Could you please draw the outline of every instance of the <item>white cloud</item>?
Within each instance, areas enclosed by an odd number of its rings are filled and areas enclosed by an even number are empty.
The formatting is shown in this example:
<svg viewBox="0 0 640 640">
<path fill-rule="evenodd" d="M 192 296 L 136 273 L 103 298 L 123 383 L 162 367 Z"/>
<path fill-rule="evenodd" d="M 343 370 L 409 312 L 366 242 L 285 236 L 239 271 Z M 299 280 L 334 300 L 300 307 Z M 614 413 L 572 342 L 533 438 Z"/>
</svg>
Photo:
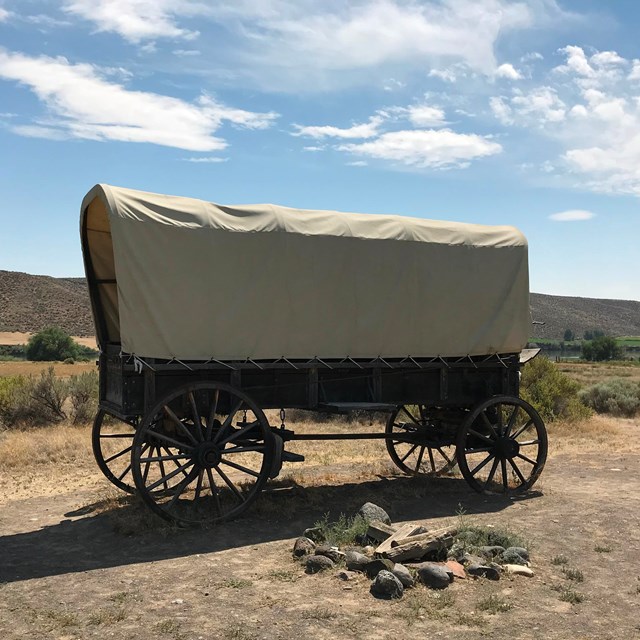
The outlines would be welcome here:
<svg viewBox="0 0 640 640">
<path fill-rule="evenodd" d="M 510 125 L 515 123 L 536 126 L 542 126 L 549 122 L 559 122 L 565 119 L 566 113 L 566 105 L 558 96 L 554 88 L 547 86 L 542 86 L 525 93 L 521 91 L 515 91 L 513 97 L 509 98 L 504 96 L 490 98 L 490 106 L 497 119 L 505 125 Z"/>
<path fill-rule="evenodd" d="M 198 36 L 198 32 L 185 29 L 178 26 L 177 17 L 190 17 L 207 13 L 204 4 L 190 0 L 66 0 L 63 6 L 65 11 L 94 23 L 99 32 L 114 32 L 131 42 L 135 43 L 154 38 L 192 39 Z"/>
<path fill-rule="evenodd" d="M 439 130 L 407 130 L 384 133 L 375 140 L 356 144 L 339 145 L 338 149 L 359 155 L 398 162 L 405 165 L 423 168 L 441 168 L 466 167 L 472 159 L 493 155 L 502 151 L 501 145 L 486 138 L 475 134 L 460 134 L 448 129 Z"/>
<path fill-rule="evenodd" d="M 521 73 L 517 70 L 510 63 L 506 63 L 501 65 L 496 69 L 495 76 L 499 78 L 503 78 L 513 80 L 521 80 L 523 77 Z"/>
<path fill-rule="evenodd" d="M 180 49 L 177 49 L 172 52 L 175 55 L 182 57 L 198 56 L 202 53 L 198 50 L 189 49 L 191 50 Z"/>
<path fill-rule="evenodd" d="M 499 97 L 495 96 L 490 98 L 490 107 L 494 115 L 502 124 L 507 125 L 513 124 L 512 110 L 508 103 L 507 99 L 503 97 Z"/>
<path fill-rule="evenodd" d="M 1 7 L 0 8 L 0 22 L 3 22 L 8 20 L 11 15 L 11 13 L 7 10 Z"/>
<path fill-rule="evenodd" d="M 316 139 L 321 139 L 330 137 L 347 139 L 368 138 L 376 136 L 384 119 L 382 116 L 377 115 L 371 117 L 367 123 L 353 125 L 347 128 L 341 128 L 329 125 L 317 126 L 304 126 L 296 124 L 293 125 L 296 130 L 292 135 L 310 137 Z"/>
<path fill-rule="evenodd" d="M 214 134 L 225 121 L 249 129 L 267 128 L 278 115 L 273 113 L 255 113 L 228 107 L 205 95 L 201 95 L 194 104 L 172 97 L 149 92 L 129 90 L 119 84 L 105 80 L 105 72 L 90 64 L 72 64 L 64 58 L 31 57 L 18 53 L 11 53 L 0 49 L 0 78 L 17 82 L 30 88 L 47 108 L 49 120 L 13 129 L 23 135 L 63 136 L 95 140 L 115 140 L 127 142 L 143 142 L 197 151 L 211 151 L 225 149 L 227 142 Z"/>
<path fill-rule="evenodd" d="M 45 14 L 37 14 L 35 15 L 27 15 L 20 18 L 22 21 L 44 28 L 54 28 L 71 26 L 71 22 L 65 20 L 61 20 Z"/>
<path fill-rule="evenodd" d="M 194 157 L 184 158 L 181 160 L 193 163 L 223 163 L 228 161 L 228 158 L 224 157 L 214 156 L 207 156 L 203 157 Z"/>
<path fill-rule="evenodd" d="M 368 166 L 368 163 L 365 161 L 359 160 L 361 161 L 357 161 L 347 162 L 347 166 L 352 166 L 359 167 Z"/>
<path fill-rule="evenodd" d="M 319 152 L 325 150 L 326 147 L 321 145 L 317 145 L 315 146 L 305 146 L 304 145 L 303 150 L 309 152 Z"/>
<path fill-rule="evenodd" d="M 595 217 L 595 213 L 585 210 L 569 210 L 561 212 L 555 213 L 550 215 L 549 218 L 554 221 L 566 222 L 587 220 Z"/>
<path fill-rule="evenodd" d="M 537 52 L 531 52 L 524 55 L 520 58 L 521 62 L 526 62 L 539 60 L 543 60 L 545 58 L 544 57 L 541 53 Z"/>
<path fill-rule="evenodd" d="M 427 105 L 416 105 L 408 108 L 408 117 L 410 121 L 414 126 L 423 128 L 428 127 L 438 127 L 446 125 L 445 113 L 441 108 Z"/>
<path fill-rule="evenodd" d="M 632 62 L 632 68 L 627 78 L 628 80 L 635 81 L 640 80 L 640 60 L 634 59 Z"/>
</svg>

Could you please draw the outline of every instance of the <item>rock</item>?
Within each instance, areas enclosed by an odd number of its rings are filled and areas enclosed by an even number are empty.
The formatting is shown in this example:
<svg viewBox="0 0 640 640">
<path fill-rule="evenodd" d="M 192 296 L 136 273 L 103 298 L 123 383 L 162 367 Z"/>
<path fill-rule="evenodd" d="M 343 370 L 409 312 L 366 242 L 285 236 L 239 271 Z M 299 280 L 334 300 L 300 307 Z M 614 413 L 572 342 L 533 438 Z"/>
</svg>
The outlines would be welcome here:
<svg viewBox="0 0 640 640">
<path fill-rule="evenodd" d="M 338 547 L 322 544 L 324 545 L 318 545 L 315 550 L 315 554 L 324 556 L 330 558 L 334 563 L 339 561 L 345 557 L 345 554 L 339 551 Z"/>
<path fill-rule="evenodd" d="M 492 559 L 497 556 L 501 554 L 505 551 L 504 547 L 497 545 L 493 546 L 486 546 L 480 547 L 478 551 L 483 556 L 487 558 Z"/>
<path fill-rule="evenodd" d="M 507 549 L 501 554 L 500 558 L 501 564 L 511 564 L 526 565 L 528 561 L 523 557 L 512 547 Z"/>
<path fill-rule="evenodd" d="M 524 566 L 516 564 L 508 564 L 503 567 L 507 572 L 508 574 L 515 575 L 522 575 L 528 577 L 534 576 L 534 572 L 531 568 Z"/>
<path fill-rule="evenodd" d="M 475 564 L 482 565 L 485 563 L 484 559 L 474 555 L 466 553 L 462 557 L 461 562 L 464 566 Z"/>
<path fill-rule="evenodd" d="M 296 557 L 302 557 L 313 553 L 317 545 L 310 539 L 306 537 L 302 536 L 297 539 L 294 545 L 293 550 L 293 555 Z"/>
<path fill-rule="evenodd" d="M 415 581 L 410 571 L 403 565 L 399 563 L 396 563 L 393 568 L 392 572 L 394 576 L 399 579 L 402 584 L 404 588 L 409 588 L 414 586 Z"/>
<path fill-rule="evenodd" d="M 321 543 L 325 541 L 324 534 L 321 527 L 312 527 L 306 529 L 303 533 L 303 537 L 307 537 L 316 543 Z"/>
<path fill-rule="evenodd" d="M 375 549 L 372 545 L 368 545 L 363 548 L 363 552 L 366 556 L 373 557 L 374 553 L 375 553 Z"/>
<path fill-rule="evenodd" d="M 381 570 L 376 576 L 371 586 L 370 590 L 373 595 L 384 598 L 397 599 L 402 597 L 404 588 L 402 583 L 392 572 L 385 570 Z"/>
<path fill-rule="evenodd" d="M 365 565 L 364 570 L 368 577 L 371 579 L 375 578 L 380 571 L 384 570 L 392 572 L 394 566 L 393 562 L 387 559 L 375 559 L 371 560 Z"/>
<path fill-rule="evenodd" d="M 366 566 L 371 560 L 369 557 L 363 554 L 356 551 L 347 551 L 345 560 L 346 560 L 347 569 L 353 571 L 357 571 L 364 572 Z"/>
<path fill-rule="evenodd" d="M 495 566 L 491 566 L 478 563 L 470 563 L 466 568 L 466 572 L 470 575 L 477 577 L 484 577 L 493 580 L 499 580 L 500 574 L 499 569 Z"/>
<path fill-rule="evenodd" d="M 448 558 L 453 559 L 459 563 L 463 562 L 464 557 L 466 552 L 463 544 L 461 543 L 455 542 L 448 551 Z"/>
<path fill-rule="evenodd" d="M 351 581 L 356 579 L 359 574 L 357 572 L 346 570 L 340 570 L 337 575 L 338 579 L 345 581 Z"/>
<path fill-rule="evenodd" d="M 512 551 L 516 553 L 522 557 L 526 562 L 530 559 L 528 550 L 526 548 L 522 547 L 518 547 L 514 546 L 515 547 L 508 547 L 505 552 L 508 551 Z"/>
<path fill-rule="evenodd" d="M 420 580 L 428 587 L 436 589 L 443 589 L 449 586 L 451 582 L 453 574 L 448 571 L 444 565 L 431 562 L 426 562 L 415 565 Z"/>
<path fill-rule="evenodd" d="M 386 511 L 377 505 L 367 502 L 358 510 L 357 515 L 360 515 L 366 522 L 380 521 L 387 525 L 391 525 L 391 520 Z"/>
<path fill-rule="evenodd" d="M 334 562 L 329 558 L 325 556 L 319 555 L 311 555 L 307 557 L 306 564 L 306 572 L 311 574 L 320 572 L 334 567 Z"/>
<path fill-rule="evenodd" d="M 452 573 L 455 578 L 466 579 L 466 574 L 463 565 L 458 562 L 454 560 L 448 560 L 444 565 L 446 569 L 447 569 Z"/>
</svg>

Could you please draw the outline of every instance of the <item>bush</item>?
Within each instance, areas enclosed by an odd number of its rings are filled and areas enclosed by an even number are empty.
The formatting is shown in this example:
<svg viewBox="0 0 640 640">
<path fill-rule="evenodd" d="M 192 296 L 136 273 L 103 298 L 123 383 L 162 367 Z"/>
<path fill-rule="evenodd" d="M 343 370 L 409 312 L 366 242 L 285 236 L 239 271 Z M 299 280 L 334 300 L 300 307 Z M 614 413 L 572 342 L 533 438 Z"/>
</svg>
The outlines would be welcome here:
<svg viewBox="0 0 640 640">
<path fill-rule="evenodd" d="M 558 370 L 552 362 L 545 357 L 539 356 L 525 364 L 523 369 L 520 390 L 521 397 L 528 402 L 538 411 L 545 422 L 550 422 L 557 419 L 573 421 L 588 417 L 591 413 L 590 409 L 581 402 L 578 393 L 580 385 Z"/>
<path fill-rule="evenodd" d="M 71 376 L 68 384 L 69 396 L 71 406 L 70 417 L 75 424 L 88 422 L 96 412 L 98 400 L 98 374 L 93 371 L 91 372 L 85 372 L 79 375 Z"/>
<path fill-rule="evenodd" d="M 617 344 L 615 338 L 608 336 L 599 336 L 590 341 L 583 343 L 582 348 L 582 358 L 591 361 L 600 361 L 621 359 L 622 355 L 622 350 Z"/>
<path fill-rule="evenodd" d="M 66 332 L 57 327 L 49 327 L 31 336 L 27 344 L 26 351 L 26 355 L 29 360 L 36 361 L 62 361 L 69 358 L 74 359 L 78 354 L 78 346 Z"/>
<path fill-rule="evenodd" d="M 632 417 L 640 411 L 640 383 L 618 378 L 602 382 L 588 387 L 580 392 L 580 397 L 585 404 L 599 413 L 609 413 L 618 416 Z"/>
</svg>

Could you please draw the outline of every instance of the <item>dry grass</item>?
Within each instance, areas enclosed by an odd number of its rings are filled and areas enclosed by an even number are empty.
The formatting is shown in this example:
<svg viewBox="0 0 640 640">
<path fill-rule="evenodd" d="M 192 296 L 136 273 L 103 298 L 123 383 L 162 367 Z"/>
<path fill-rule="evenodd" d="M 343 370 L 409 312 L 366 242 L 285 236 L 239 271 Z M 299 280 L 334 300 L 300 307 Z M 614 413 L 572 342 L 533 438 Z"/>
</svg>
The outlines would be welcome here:
<svg viewBox="0 0 640 640">
<path fill-rule="evenodd" d="M 53 426 L 21 430 L 9 430 L 0 434 L 0 471 L 15 469 L 22 469 L 33 466 L 69 464 L 83 464 L 91 457 L 90 429 L 86 426 L 73 426 L 66 424 L 53 425 Z"/>
<path fill-rule="evenodd" d="M 55 375 L 65 378 L 90 371 L 96 371 L 95 361 L 91 360 L 87 362 L 78 362 L 74 364 L 66 364 L 59 362 L 34 362 L 28 361 L 16 360 L 14 361 L 0 361 L 0 377 L 16 375 L 22 375 L 26 376 L 30 375 L 37 376 L 42 372 L 53 366 Z"/>
<path fill-rule="evenodd" d="M 587 386 L 614 378 L 623 378 L 635 381 L 640 381 L 640 367 L 637 362 L 621 363 L 610 364 L 605 362 L 599 363 L 575 362 L 577 363 L 560 363 L 557 365 L 560 371 L 579 383 L 583 386 Z"/>
<path fill-rule="evenodd" d="M 14 346 L 28 343 L 29 338 L 33 335 L 32 333 L 14 332 L 0 332 L 0 345 L 5 345 Z M 73 340 L 82 345 L 95 349 L 97 348 L 96 338 L 92 337 L 84 337 L 72 336 Z"/>
</svg>

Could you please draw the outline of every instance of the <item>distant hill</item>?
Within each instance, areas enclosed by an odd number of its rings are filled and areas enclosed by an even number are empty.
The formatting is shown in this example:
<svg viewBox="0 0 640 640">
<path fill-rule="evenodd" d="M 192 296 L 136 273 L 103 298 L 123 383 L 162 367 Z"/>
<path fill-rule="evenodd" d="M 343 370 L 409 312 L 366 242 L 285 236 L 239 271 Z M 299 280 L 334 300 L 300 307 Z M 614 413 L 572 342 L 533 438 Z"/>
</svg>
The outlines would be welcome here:
<svg viewBox="0 0 640 640">
<path fill-rule="evenodd" d="M 532 293 L 530 300 L 533 321 L 543 321 L 545 325 L 533 325 L 532 336 L 541 338 L 562 339 L 566 329 L 571 329 L 577 337 L 582 337 L 586 330 L 599 329 L 612 336 L 640 336 L 640 302 L 609 299 L 598 299 L 560 296 Z"/>
<path fill-rule="evenodd" d="M 56 325 L 77 336 L 93 336 L 94 330 L 85 278 L 57 278 L 0 270 L 0 332 L 34 332 L 51 325 Z M 601 329 L 607 334 L 618 336 L 629 335 L 640 336 L 640 302 L 559 296 L 531 293 L 532 319 L 546 323 L 532 327 L 532 338 L 562 339 L 565 330 L 569 328 L 580 338 L 586 330 Z"/>
<path fill-rule="evenodd" d="M 85 278 L 57 278 L 0 270 L 0 331 L 34 332 L 51 325 L 58 325 L 73 336 L 94 336 L 94 330 Z"/>
</svg>

